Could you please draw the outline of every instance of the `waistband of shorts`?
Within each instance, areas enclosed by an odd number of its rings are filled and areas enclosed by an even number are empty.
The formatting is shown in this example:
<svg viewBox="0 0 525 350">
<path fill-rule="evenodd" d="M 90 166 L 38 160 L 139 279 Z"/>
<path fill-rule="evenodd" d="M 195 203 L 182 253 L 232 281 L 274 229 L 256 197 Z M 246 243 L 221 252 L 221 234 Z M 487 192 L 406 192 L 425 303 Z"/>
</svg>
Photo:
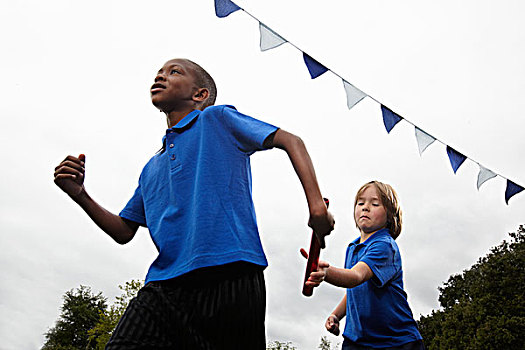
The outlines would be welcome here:
<svg viewBox="0 0 525 350">
<path fill-rule="evenodd" d="M 230 263 L 223 265 L 213 266 L 196 269 L 185 274 L 171 279 L 158 281 L 153 281 L 149 283 L 165 287 L 173 287 L 193 285 L 202 285 L 215 284 L 220 281 L 233 280 L 252 275 L 263 271 L 266 267 L 259 265 L 242 261 Z"/>
</svg>

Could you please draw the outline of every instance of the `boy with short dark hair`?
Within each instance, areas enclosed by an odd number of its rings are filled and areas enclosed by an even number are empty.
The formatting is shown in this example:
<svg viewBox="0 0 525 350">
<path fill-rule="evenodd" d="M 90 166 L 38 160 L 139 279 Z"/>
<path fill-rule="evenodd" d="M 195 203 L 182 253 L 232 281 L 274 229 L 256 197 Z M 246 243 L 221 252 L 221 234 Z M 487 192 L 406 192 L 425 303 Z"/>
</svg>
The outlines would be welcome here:
<svg viewBox="0 0 525 350">
<path fill-rule="evenodd" d="M 118 216 L 107 211 L 90 197 L 83 186 L 85 157 L 68 156 L 55 170 L 55 183 L 80 205 L 99 227 L 120 244 L 130 242 L 140 225 L 147 227 L 160 254 L 149 269 L 144 286 L 131 302 L 116 328 L 106 349 L 265 349 L 265 289 L 263 271 L 267 263 L 260 241 L 251 194 L 251 177 L 249 156 L 256 151 L 276 147 L 286 151 L 303 186 L 310 211 L 309 224 L 321 240 L 333 229 L 334 221 L 323 201 L 310 158 L 301 139 L 281 129 L 239 113 L 233 106 L 215 106 L 216 88 L 211 76 L 197 64 L 184 58 L 167 61 L 158 72 L 151 90 L 152 103 L 166 115 L 168 126 L 161 151 L 152 157 L 143 169 L 135 193 Z"/>
</svg>

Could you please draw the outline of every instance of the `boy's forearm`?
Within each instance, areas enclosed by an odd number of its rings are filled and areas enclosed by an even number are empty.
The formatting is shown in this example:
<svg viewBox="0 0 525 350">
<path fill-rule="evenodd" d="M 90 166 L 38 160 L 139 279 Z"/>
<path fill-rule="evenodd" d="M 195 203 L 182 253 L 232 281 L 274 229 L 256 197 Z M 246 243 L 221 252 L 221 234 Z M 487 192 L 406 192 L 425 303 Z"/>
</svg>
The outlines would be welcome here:
<svg viewBox="0 0 525 350">
<path fill-rule="evenodd" d="M 331 266 L 326 270 L 325 281 L 335 286 L 346 288 L 352 288 L 357 286 L 363 283 L 369 279 L 374 275 L 368 266 L 362 262 L 357 263 L 352 269 L 347 269 L 339 268 Z"/>
<path fill-rule="evenodd" d="M 88 215 L 94 222 L 94 223 L 119 244 L 124 244 L 130 241 L 134 236 L 138 228 L 138 224 L 124 221 L 121 217 L 110 212 L 101 206 L 89 196 L 86 191 L 82 191 L 78 196 L 72 198 Z"/>
<path fill-rule="evenodd" d="M 340 302 L 332 312 L 333 316 L 334 315 L 340 320 L 346 316 L 346 303 L 347 299 L 346 292 L 345 294 L 341 301 Z"/>
<path fill-rule="evenodd" d="M 303 141 L 298 137 L 283 130 L 279 129 L 274 136 L 272 146 L 282 149 L 286 151 L 303 187 L 306 197 L 311 215 L 316 216 L 325 215 L 327 210 L 319 188 L 312 161 L 307 151 Z"/>
</svg>

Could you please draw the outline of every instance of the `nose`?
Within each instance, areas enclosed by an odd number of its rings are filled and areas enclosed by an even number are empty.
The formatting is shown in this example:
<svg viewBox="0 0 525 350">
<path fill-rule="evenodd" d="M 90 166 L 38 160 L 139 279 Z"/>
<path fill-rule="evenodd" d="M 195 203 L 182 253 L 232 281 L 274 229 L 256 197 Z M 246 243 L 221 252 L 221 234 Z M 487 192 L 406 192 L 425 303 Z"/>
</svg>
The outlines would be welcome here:
<svg viewBox="0 0 525 350">
<path fill-rule="evenodd" d="M 164 74 L 165 73 L 159 72 L 156 76 L 154 80 L 154 82 L 163 81 L 167 80 L 166 79 Z"/>
</svg>

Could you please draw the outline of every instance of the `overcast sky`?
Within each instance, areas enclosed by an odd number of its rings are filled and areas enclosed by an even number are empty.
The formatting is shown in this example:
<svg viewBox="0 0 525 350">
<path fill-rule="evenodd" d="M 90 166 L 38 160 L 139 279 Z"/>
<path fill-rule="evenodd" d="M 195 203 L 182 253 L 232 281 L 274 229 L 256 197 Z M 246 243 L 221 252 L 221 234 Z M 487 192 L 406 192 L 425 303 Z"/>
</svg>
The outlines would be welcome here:
<svg viewBox="0 0 525 350">
<path fill-rule="evenodd" d="M 157 70 L 170 58 L 187 57 L 203 65 L 216 80 L 219 90 L 217 104 L 233 104 L 242 112 L 271 123 L 302 137 L 313 159 L 323 194 L 331 199 L 331 209 L 336 218 L 336 227 L 321 257 L 336 266 L 343 266 L 346 245 L 358 235 L 352 219 L 352 200 L 359 186 L 373 178 L 391 184 L 398 192 L 404 214 L 404 230 L 397 241 L 402 252 L 406 291 L 416 319 L 439 307 L 437 288 L 452 275 L 469 267 L 525 222 L 525 192 L 512 197 L 508 206 L 504 202 L 505 180 L 499 176 L 476 189 L 478 165 L 468 159 L 454 175 L 442 143 L 434 143 L 420 157 L 412 125 L 402 120 L 388 135 L 382 123 L 379 101 L 430 134 L 493 171 L 525 186 L 524 138 L 525 82 L 525 24 L 522 20 L 525 4 L 521 1 L 373 1 L 240 0 L 236 3 L 292 43 L 260 53 L 258 22 L 241 10 L 223 19 L 216 18 L 212 1 L 52 1 L 19 0 L 0 3 L 1 48 L 0 83 L 1 102 L 0 160 L 3 165 L 0 186 L 0 336 L 2 349 L 37 349 L 43 344 L 45 331 L 56 321 L 64 292 L 83 284 L 112 298 L 120 293 L 117 286 L 133 279 L 142 279 L 157 253 L 145 229 L 140 229 L 133 241 L 123 247 L 109 240 L 52 181 L 53 168 L 68 154 L 86 153 L 86 186 L 89 193 L 110 211 L 119 212 L 133 193 L 142 167 L 160 146 L 167 123 L 151 104 L 148 91 Z M 312 299 L 300 295 L 305 263 L 298 250 L 309 245 L 308 211 L 301 187 L 284 152 L 273 150 L 252 155 L 253 193 L 262 239 L 271 266 L 266 271 L 267 295 L 267 340 L 291 341 L 300 349 L 315 349 L 322 335 L 336 343 L 343 340 L 324 331 L 324 321 L 345 291 L 325 284 L 314 291 Z M 375 99 L 367 98 L 349 111 L 341 79 L 330 72 L 311 81 L 298 47 Z"/>
</svg>

